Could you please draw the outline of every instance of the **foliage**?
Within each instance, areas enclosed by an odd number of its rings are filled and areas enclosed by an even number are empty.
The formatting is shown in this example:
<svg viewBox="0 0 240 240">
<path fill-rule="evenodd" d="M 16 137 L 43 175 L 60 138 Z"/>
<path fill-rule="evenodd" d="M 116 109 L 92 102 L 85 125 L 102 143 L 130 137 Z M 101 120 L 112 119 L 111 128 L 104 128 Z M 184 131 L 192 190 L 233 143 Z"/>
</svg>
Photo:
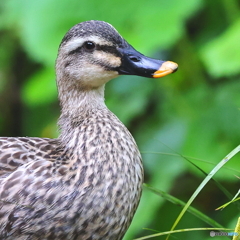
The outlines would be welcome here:
<svg viewBox="0 0 240 240">
<path fill-rule="evenodd" d="M 240 20 L 240 6 L 237 0 L 228 1 L 224 0 L 215 1 L 199 0 L 151 0 L 147 1 L 107 0 L 98 1 L 68 0 L 61 1 L 53 0 L 1 0 L 0 8 L 0 135 L 53 137 L 57 136 L 56 123 L 59 112 L 53 70 L 58 46 L 63 36 L 70 27 L 79 22 L 92 19 L 108 21 L 137 49 L 147 55 L 177 62 L 179 66 L 179 72 L 161 79 L 147 79 L 136 77 L 122 76 L 106 85 L 106 102 L 109 107 L 127 126 L 134 136 L 142 152 L 145 171 L 145 182 L 172 195 L 185 201 L 189 198 L 204 177 L 200 171 L 188 163 L 181 155 L 185 155 L 199 167 L 208 173 L 222 158 L 239 144 L 240 134 L 239 128 L 240 124 L 239 108 L 240 104 L 240 48 L 239 44 Z M 169 230 L 181 210 L 149 191 L 144 191 L 140 206 L 125 240 L 152 233 L 141 229 L 148 227 L 162 231 Z M 223 211 L 215 213 L 214 209 L 229 200 L 213 183 L 196 199 L 195 207 L 219 222 L 225 227 L 233 228 L 240 211 L 233 204 Z M 217 178 L 233 195 L 238 189 L 235 174 L 239 176 L 240 156 L 236 157 L 217 173 Z M 178 228 L 202 227 L 206 225 L 188 213 Z M 182 239 L 207 239 L 209 233 L 189 233 L 181 233 Z"/>
</svg>

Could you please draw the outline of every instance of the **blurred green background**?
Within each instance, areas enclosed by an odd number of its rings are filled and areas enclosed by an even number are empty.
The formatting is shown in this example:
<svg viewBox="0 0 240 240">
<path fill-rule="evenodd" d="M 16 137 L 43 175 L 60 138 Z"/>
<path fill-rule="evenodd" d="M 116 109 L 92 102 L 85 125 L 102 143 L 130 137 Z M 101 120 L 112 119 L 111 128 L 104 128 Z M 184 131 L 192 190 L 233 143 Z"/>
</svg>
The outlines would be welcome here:
<svg viewBox="0 0 240 240">
<path fill-rule="evenodd" d="M 68 29 L 79 22 L 93 19 L 106 21 L 112 24 L 128 42 L 141 52 L 151 57 L 174 61 L 179 64 L 179 71 L 161 79 L 148 79 L 130 76 L 121 76 L 106 85 L 106 103 L 128 128 L 135 138 L 142 153 L 145 171 L 145 182 L 186 202 L 205 176 L 181 156 L 186 156 L 207 173 L 226 155 L 240 143 L 240 17 L 240 1 L 234 0 L 90 0 L 0 0 L 0 136 L 34 136 L 54 138 L 58 136 L 56 123 L 59 113 L 55 80 L 54 65 L 59 43 Z M 182 209 L 145 189 L 140 206 L 125 239 L 126 240 L 155 233 L 142 228 L 150 228 L 161 232 L 169 230 Z M 215 209 L 229 200 L 214 183 L 209 183 L 195 200 L 193 206 L 226 227 L 234 228 L 240 210 L 233 204 L 222 211 L 215 211 Z M 236 155 L 215 177 L 230 192 L 235 195 L 239 188 L 239 177 L 240 156 Z M 176 228 L 210 227 L 190 214 L 186 214 Z M 208 231 L 175 234 L 171 239 L 211 239 Z M 228 238 L 218 237 L 222 240 Z"/>
</svg>

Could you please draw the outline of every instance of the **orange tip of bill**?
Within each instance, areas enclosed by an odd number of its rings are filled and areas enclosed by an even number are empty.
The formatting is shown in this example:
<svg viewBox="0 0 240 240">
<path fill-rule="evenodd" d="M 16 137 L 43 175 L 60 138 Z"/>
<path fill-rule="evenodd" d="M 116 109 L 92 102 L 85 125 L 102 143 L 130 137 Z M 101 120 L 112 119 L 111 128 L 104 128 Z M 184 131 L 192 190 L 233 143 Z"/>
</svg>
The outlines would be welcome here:
<svg viewBox="0 0 240 240">
<path fill-rule="evenodd" d="M 153 73 L 153 78 L 158 78 L 163 77 L 167 75 L 176 71 L 177 71 L 178 67 L 178 64 L 174 62 L 170 61 L 165 61 L 167 62 L 164 62 L 158 70 Z"/>
</svg>

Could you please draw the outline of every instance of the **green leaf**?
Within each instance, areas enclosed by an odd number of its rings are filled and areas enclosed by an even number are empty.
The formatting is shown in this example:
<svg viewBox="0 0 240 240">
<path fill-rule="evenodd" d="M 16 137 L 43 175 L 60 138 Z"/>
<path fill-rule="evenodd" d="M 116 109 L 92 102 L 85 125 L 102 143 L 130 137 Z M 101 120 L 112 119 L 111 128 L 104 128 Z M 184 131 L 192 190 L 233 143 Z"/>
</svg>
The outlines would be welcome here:
<svg viewBox="0 0 240 240">
<path fill-rule="evenodd" d="M 52 102 L 57 99 L 57 87 L 56 87 L 54 70 L 50 68 L 51 69 L 47 68 L 43 70 L 38 72 L 29 79 L 24 86 L 22 90 L 22 98 L 26 105 L 31 106 L 39 105 L 48 103 Z"/>
<path fill-rule="evenodd" d="M 210 42 L 204 45 L 200 50 L 200 55 L 208 71 L 212 76 L 216 78 L 220 77 L 229 76 L 240 73 L 240 60 L 239 62 L 240 56 L 240 19 L 236 20 L 224 33 Z"/>
<path fill-rule="evenodd" d="M 102 20 L 110 22 L 129 42 L 142 51 L 149 51 L 154 49 L 155 47 L 168 48 L 178 40 L 184 32 L 184 23 L 188 17 L 194 13 L 201 5 L 201 0 L 184 0 L 180 1 L 176 0 L 152 0 L 151 3 L 144 0 L 140 0 L 137 2 L 126 0 L 116 0 L 113 5 L 112 0 L 105 0 L 104 4 L 100 1 L 95 0 L 83 1 L 70 0 L 66 1 L 50 0 L 33 1 L 27 0 L 7 0 L 4 6 L 4 17 L 6 26 L 15 28 L 21 38 L 21 40 L 29 55 L 38 61 L 48 65 L 52 65 L 56 57 L 58 45 L 68 29 L 79 22 L 94 19 Z M 116 18 L 116 16 L 121 16 L 121 18 Z"/>
</svg>

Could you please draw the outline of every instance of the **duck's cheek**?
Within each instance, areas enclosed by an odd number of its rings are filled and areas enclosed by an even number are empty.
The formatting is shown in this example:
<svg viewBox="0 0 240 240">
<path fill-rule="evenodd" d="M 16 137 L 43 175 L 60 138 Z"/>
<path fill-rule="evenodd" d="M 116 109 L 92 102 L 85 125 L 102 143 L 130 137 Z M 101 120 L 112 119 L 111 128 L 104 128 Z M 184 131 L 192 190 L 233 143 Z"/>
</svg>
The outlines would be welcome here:
<svg viewBox="0 0 240 240">
<path fill-rule="evenodd" d="M 102 66 L 106 71 L 108 70 L 115 69 L 121 66 L 121 60 L 120 56 L 117 56 L 111 53 L 102 51 L 94 51 L 91 56 L 93 61 L 96 65 Z"/>
<path fill-rule="evenodd" d="M 89 64 L 85 64 L 84 67 L 80 69 L 76 69 L 70 73 L 72 79 L 76 79 L 74 80 L 83 87 L 84 86 L 87 88 L 97 88 L 103 85 L 109 81 L 110 80 L 119 76 L 118 72 L 116 71 L 106 71 L 102 66 L 94 64 L 88 63 Z"/>
<path fill-rule="evenodd" d="M 106 71 L 101 67 L 96 67 L 95 65 L 95 69 L 94 72 L 90 72 L 86 73 L 86 77 L 84 83 L 85 84 L 88 86 L 90 86 L 93 88 L 97 88 L 103 85 L 112 79 L 118 77 L 116 76 L 120 76 L 119 75 L 117 71 Z"/>
</svg>

